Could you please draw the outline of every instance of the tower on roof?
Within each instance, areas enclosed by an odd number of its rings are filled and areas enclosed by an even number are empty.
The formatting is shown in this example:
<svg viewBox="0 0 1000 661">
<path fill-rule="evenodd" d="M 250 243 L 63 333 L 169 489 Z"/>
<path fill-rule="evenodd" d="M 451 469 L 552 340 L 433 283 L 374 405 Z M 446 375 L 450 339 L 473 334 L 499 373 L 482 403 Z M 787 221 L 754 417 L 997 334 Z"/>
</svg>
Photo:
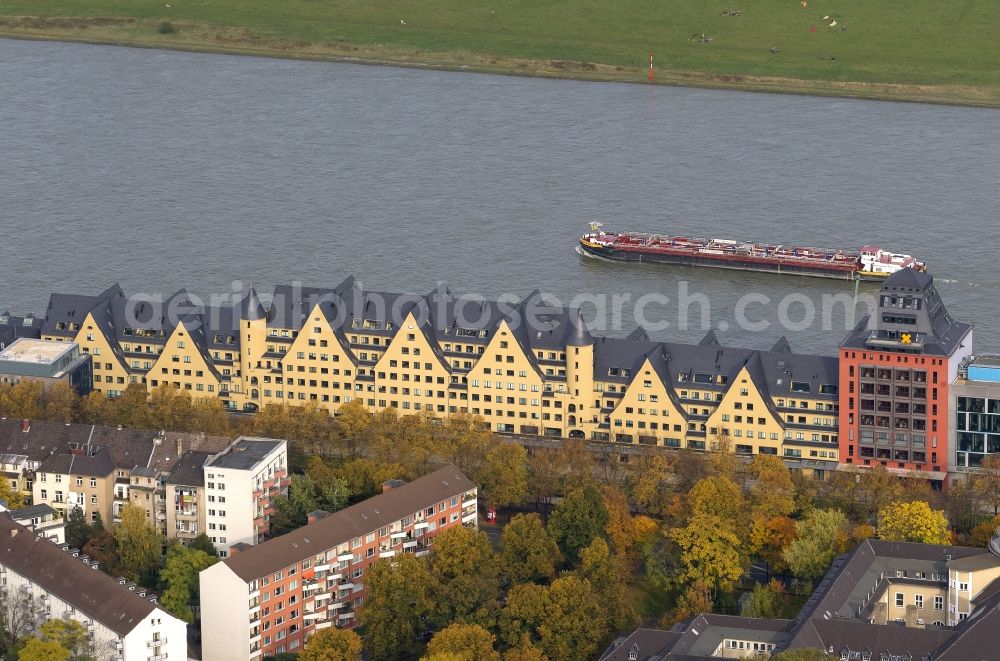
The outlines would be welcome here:
<svg viewBox="0 0 1000 661">
<path fill-rule="evenodd" d="M 594 344 L 594 338 L 590 333 L 583 319 L 580 311 L 576 309 L 576 315 L 570 318 L 570 329 L 567 335 L 566 342 L 567 346 L 590 346 Z"/>
<path fill-rule="evenodd" d="M 245 321 L 252 321 L 266 319 L 266 312 L 253 286 L 251 286 L 247 294 L 242 301 L 240 311 L 241 319 Z"/>
</svg>

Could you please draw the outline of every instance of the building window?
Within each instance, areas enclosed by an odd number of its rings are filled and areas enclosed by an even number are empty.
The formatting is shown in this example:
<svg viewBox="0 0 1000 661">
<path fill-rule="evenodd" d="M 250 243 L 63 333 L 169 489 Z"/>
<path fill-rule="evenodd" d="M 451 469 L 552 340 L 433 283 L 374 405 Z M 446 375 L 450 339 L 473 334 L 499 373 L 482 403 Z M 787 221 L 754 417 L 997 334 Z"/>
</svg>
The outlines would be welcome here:
<svg viewBox="0 0 1000 661">
<path fill-rule="evenodd" d="M 895 595 L 895 607 L 904 607 L 904 594 L 898 591 Z"/>
</svg>

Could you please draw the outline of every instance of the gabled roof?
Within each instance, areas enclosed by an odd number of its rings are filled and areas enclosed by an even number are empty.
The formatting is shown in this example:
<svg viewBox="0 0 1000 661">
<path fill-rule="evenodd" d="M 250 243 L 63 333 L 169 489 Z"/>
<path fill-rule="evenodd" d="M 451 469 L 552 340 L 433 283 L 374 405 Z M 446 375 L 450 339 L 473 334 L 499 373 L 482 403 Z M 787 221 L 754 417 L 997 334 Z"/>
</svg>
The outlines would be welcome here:
<svg viewBox="0 0 1000 661">
<path fill-rule="evenodd" d="M 34 534 L 26 528 L 16 523 L 8 515 L 0 515 L 0 564 L 26 578 L 121 636 L 127 635 L 157 608 L 155 604 L 131 591 L 98 569 L 89 567 L 53 543 Z"/>
<path fill-rule="evenodd" d="M 375 530 L 393 523 L 426 507 L 474 488 L 474 484 L 455 465 L 449 465 L 406 484 L 320 519 L 313 523 L 233 555 L 223 561 L 237 576 L 246 581 L 254 580 L 326 551 Z"/>
</svg>

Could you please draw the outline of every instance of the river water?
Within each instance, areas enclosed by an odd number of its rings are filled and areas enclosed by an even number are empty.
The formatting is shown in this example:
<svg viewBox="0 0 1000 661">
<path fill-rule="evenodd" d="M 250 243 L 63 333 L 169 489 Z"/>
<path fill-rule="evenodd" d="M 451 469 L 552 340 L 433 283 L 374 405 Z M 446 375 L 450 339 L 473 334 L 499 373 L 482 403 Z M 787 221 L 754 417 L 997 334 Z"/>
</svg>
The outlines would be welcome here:
<svg viewBox="0 0 1000 661">
<path fill-rule="evenodd" d="M 168 292 L 181 286 L 203 295 L 233 292 L 233 283 L 332 285 L 353 272 L 368 287 L 421 292 L 446 279 L 455 291 L 493 295 L 543 289 L 567 301 L 581 293 L 624 299 L 621 322 L 588 314 L 612 335 L 633 329 L 635 300 L 654 292 L 671 300 L 641 307 L 659 338 L 698 340 L 712 326 L 727 343 L 764 348 L 785 333 L 797 350 L 833 353 L 844 332 L 847 314 L 841 306 L 823 323 L 822 296 L 853 292 L 849 283 L 678 267 L 607 263 L 578 256 L 573 245 L 589 219 L 601 219 L 611 228 L 852 248 L 871 242 L 927 260 L 952 316 L 978 323 L 975 349 L 1000 351 L 998 242 L 1000 231 L 1000 113 L 996 110 L 512 77 L 0 39 L 0 310 L 43 312 L 50 290 L 91 293 L 119 280 L 127 292 Z M 769 323 L 757 333 L 741 329 L 735 306 L 747 292 L 770 299 L 747 307 L 747 319 Z M 791 301 L 787 316 L 796 323 L 814 306 L 815 322 L 780 325 L 779 302 L 792 293 L 810 300 Z M 698 306 L 679 306 L 683 289 L 708 297 L 709 319 Z M 680 307 L 694 312 L 685 329 Z"/>
</svg>

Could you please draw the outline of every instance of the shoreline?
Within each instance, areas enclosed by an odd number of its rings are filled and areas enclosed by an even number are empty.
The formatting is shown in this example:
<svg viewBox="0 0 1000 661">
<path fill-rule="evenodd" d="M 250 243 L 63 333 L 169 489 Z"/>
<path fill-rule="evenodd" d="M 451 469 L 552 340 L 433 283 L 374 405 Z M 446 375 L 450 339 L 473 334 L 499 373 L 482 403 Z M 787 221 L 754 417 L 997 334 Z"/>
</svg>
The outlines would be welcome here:
<svg viewBox="0 0 1000 661">
<path fill-rule="evenodd" d="M 297 60 L 355 64 L 597 82 L 613 82 L 648 85 L 648 69 L 563 60 L 534 60 L 491 56 L 466 52 L 444 52 L 406 51 L 388 48 L 274 40 L 256 42 L 236 28 L 213 29 L 214 40 L 199 36 L 196 29 L 208 27 L 178 23 L 179 32 L 165 35 L 144 31 L 140 39 L 124 30 L 115 35 L 116 28 L 137 27 L 140 22 L 133 19 L 107 19 L 108 24 L 94 29 L 81 18 L 75 29 L 11 27 L 9 21 L 19 17 L 0 17 L 0 38 L 36 41 L 53 41 L 198 53 L 265 57 Z M 1000 86 L 993 88 L 953 85 L 928 85 L 831 81 L 734 74 L 726 75 L 705 72 L 656 69 L 653 84 L 668 86 L 881 101 L 888 101 L 984 108 L 1000 108 Z"/>
</svg>

